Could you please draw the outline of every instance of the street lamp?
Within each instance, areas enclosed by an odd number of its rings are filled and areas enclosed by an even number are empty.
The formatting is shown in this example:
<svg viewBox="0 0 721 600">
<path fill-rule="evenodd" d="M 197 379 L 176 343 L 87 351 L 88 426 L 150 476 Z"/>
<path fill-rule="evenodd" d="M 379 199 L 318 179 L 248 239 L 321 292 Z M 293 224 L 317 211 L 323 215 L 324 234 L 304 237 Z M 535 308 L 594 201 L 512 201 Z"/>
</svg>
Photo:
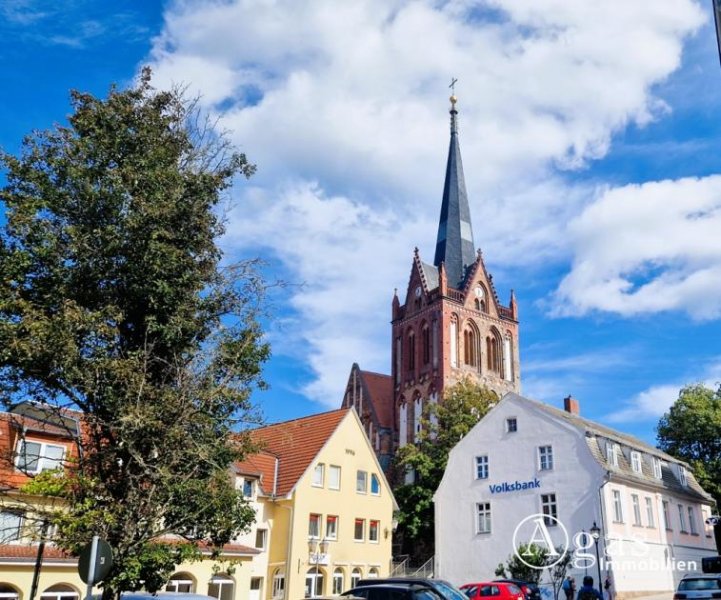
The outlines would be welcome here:
<svg viewBox="0 0 721 600">
<path fill-rule="evenodd" d="M 319 565 L 321 561 L 321 557 L 327 553 L 329 544 L 325 538 L 320 541 L 317 538 L 309 537 L 308 541 L 309 559 L 310 564 L 315 564 L 315 576 L 314 578 L 310 597 L 314 597 L 318 595 L 318 585 Z"/>
<path fill-rule="evenodd" d="M 584 529 L 582 530 L 584 547 L 585 549 L 588 537 L 586 536 L 590 535 Z M 587 560 L 584 560 L 584 577 L 587 576 L 588 566 Z"/>
<path fill-rule="evenodd" d="M 590 536 L 594 539 L 595 545 L 596 554 L 598 571 L 598 585 L 601 598 L 603 598 L 603 590 L 601 578 L 601 568 L 598 547 L 600 536 L 601 531 L 594 520 L 593 525 L 590 529 Z"/>
</svg>

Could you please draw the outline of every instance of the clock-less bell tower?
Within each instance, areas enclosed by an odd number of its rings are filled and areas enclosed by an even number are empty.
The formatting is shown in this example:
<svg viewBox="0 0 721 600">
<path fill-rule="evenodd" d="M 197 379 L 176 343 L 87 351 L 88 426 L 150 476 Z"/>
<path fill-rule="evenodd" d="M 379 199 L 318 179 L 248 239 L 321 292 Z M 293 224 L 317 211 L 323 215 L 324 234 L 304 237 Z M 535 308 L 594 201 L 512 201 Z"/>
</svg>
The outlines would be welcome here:
<svg viewBox="0 0 721 600">
<path fill-rule="evenodd" d="M 493 390 L 500 396 L 509 391 L 520 392 L 520 378 L 517 304 L 512 291 L 508 307 L 500 303 L 491 276 L 486 269 L 481 252 L 475 251 L 469 206 L 458 139 L 456 96 L 451 96 L 451 136 L 434 259 L 432 265 L 423 261 L 417 248 L 414 253 L 409 282 L 403 302 L 395 293 L 392 304 L 392 374 L 394 421 L 397 447 L 412 442 L 420 429 L 420 417 L 425 403 L 442 401 L 444 388 L 469 377 Z"/>
</svg>

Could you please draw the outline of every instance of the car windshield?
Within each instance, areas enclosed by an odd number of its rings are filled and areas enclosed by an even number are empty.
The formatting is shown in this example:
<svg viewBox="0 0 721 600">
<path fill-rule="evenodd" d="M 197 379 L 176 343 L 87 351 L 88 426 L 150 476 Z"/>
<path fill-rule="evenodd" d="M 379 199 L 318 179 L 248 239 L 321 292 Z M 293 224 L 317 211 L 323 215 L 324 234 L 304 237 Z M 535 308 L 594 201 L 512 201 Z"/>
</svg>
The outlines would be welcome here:
<svg viewBox="0 0 721 600">
<path fill-rule="evenodd" d="M 466 596 L 458 590 L 454 588 L 450 585 L 442 581 L 435 580 L 432 583 L 435 588 L 443 594 L 446 599 L 451 600 L 467 600 L 467 596 Z"/>
<path fill-rule="evenodd" d="M 684 579 L 679 584 L 678 591 L 709 590 L 721 589 L 721 580 L 714 578 L 699 578 L 697 579 Z"/>
<path fill-rule="evenodd" d="M 469 598 L 475 595 L 476 589 L 477 591 L 477 586 L 466 586 L 462 588 L 461 587 L 461 591 L 466 594 Z"/>
</svg>

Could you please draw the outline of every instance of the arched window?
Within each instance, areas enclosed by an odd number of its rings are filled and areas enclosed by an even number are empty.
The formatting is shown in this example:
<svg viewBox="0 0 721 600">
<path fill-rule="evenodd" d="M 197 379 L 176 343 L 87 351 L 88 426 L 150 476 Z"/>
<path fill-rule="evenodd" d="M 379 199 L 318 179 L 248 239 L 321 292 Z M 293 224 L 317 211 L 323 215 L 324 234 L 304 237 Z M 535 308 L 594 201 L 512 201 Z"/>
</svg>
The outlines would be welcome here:
<svg viewBox="0 0 721 600">
<path fill-rule="evenodd" d="M 355 588 L 362 577 L 362 573 L 360 569 L 356 567 L 352 570 L 351 575 L 351 588 Z"/>
<path fill-rule="evenodd" d="M 415 371 L 415 352 L 416 348 L 415 343 L 415 334 L 412 330 L 408 332 L 407 341 L 407 367 L 408 371 Z"/>
<path fill-rule="evenodd" d="M 513 354 L 512 337 L 510 331 L 507 331 L 503 341 L 503 378 L 508 381 L 513 381 Z"/>
<path fill-rule="evenodd" d="M 195 581 L 191 575 L 187 573 L 182 572 L 172 575 L 166 586 L 166 591 L 170 592 L 185 593 L 195 593 Z"/>
<path fill-rule="evenodd" d="M 41 595 L 41 600 L 78 600 L 79 596 L 79 592 L 75 588 L 68 584 L 56 584 L 46 589 Z"/>
<path fill-rule="evenodd" d="M 280 600 L 284 598 L 285 580 L 285 575 L 284 570 L 278 569 L 273 573 L 272 586 L 272 596 L 273 600 Z"/>
<path fill-rule="evenodd" d="M 497 330 L 494 327 L 486 339 L 487 353 L 487 365 L 489 370 L 500 375 L 502 371 L 501 339 Z"/>
<path fill-rule="evenodd" d="M 13 586 L 7 583 L 0 583 L 0 600 L 19 600 L 19 591 Z"/>
<path fill-rule="evenodd" d="M 232 578 L 225 574 L 217 574 L 210 579 L 208 587 L 208 595 L 218 599 L 219 600 L 232 600 L 234 595 L 234 582 Z"/>
<path fill-rule="evenodd" d="M 398 336 L 396 339 L 395 350 L 395 359 L 396 379 L 396 383 L 400 383 L 402 374 L 402 337 Z"/>
<path fill-rule="evenodd" d="M 414 403 L 414 442 L 418 442 L 421 431 L 422 425 L 422 414 L 423 404 L 421 396 L 416 396 Z"/>
<path fill-rule="evenodd" d="M 450 361 L 452 367 L 458 367 L 458 323 L 456 315 L 452 315 L 451 318 L 449 336 L 450 334 Z"/>
<path fill-rule="evenodd" d="M 479 334 L 473 323 L 469 321 L 464 330 L 464 364 L 478 369 L 480 365 L 479 354 Z"/>
<path fill-rule="evenodd" d="M 324 586 L 324 574 L 323 569 L 313 565 L 307 572 L 305 578 L 305 598 L 312 598 L 320 596 L 323 594 Z"/>
<path fill-rule="evenodd" d="M 344 576 L 343 569 L 339 568 L 336 568 L 333 573 L 332 594 L 335 595 L 340 595 L 344 590 Z"/>
<path fill-rule="evenodd" d="M 425 367 L 430 363 L 431 357 L 431 336 L 430 329 L 427 323 L 423 323 L 421 331 L 422 333 L 422 362 Z"/>
<path fill-rule="evenodd" d="M 374 567 L 373 567 L 369 569 L 368 578 L 369 579 L 377 579 L 379 576 L 379 572 L 378 568 Z"/>
<path fill-rule="evenodd" d="M 402 398 L 399 408 L 399 446 L 402 447 L 407 443 L 408 435 L 407 407 L 407 404 Z"/>
</svg>

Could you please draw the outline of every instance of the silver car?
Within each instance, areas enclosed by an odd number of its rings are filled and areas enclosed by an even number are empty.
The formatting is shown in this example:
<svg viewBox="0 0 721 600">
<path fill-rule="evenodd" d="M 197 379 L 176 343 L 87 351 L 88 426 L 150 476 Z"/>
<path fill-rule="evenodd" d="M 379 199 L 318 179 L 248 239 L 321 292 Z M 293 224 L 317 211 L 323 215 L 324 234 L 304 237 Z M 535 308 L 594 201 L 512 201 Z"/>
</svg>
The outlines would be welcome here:
<svg viewBox="0 0 721 600">
<path fill-rule="evenodd" d="M 674 596 L 674 600 L 690 600 L 721 599 L 721 574 L 710 574 L 702 575 L 689 575 L 685 577 L 680 581 L 676 592 Z"/>
</svg>

